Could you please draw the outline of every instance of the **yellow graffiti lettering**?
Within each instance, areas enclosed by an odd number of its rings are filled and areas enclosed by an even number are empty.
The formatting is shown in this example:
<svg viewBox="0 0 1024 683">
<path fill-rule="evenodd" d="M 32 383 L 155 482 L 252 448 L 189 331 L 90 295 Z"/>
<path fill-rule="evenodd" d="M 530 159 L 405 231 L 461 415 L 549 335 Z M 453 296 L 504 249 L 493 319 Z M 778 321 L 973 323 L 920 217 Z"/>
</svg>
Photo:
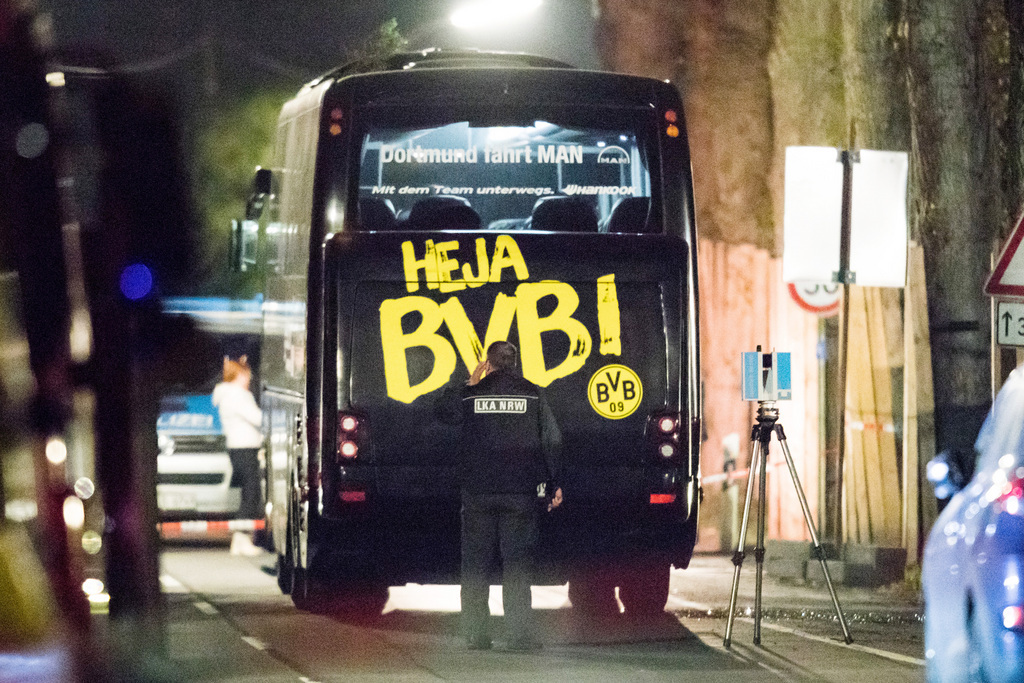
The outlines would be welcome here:
<svg viewBox="0 0 1024 683">
<path fill-rule="evenodd" d="M 510 332 L 513 319 L 516 315 L 518 307 L 518 301 L 516 297 L 498 293 L 489 321 L 485 337 L 485 349 L 495 342 L 507 340 Z"/>
<path fill-rule="evenodd" d="M 529 274 L 525 261 L 515 240 L 509 235 L 502 234 L 496 237 L 494 253 L 491 260 L 489 282 L 501 282 L 503 268 L 512 267 L 518 280 L 528 280 Z"/>
<path fill-rule="evenodd" d="M 448 256 L 449 251 L 459 249 L 459 242 L 455 240 L 435 244 L 435 251 L 437 262 L 436 270 L 438 277 L 440 289 L 441 293 L 449 293 L 465 289 L 467 284 L 464 281 L 452 279 L 452 271 L 459 270 L 459 265 L 458 261 Z"/>
<path fill-rule="evenodd" d="M 424 278 L 428 288 L 433 289 L 438 289 L 437 260 L 433 240 L 425 240 L 425 256 L 421 259 L 416 259 L 414 246 L 411 240 L 402 243 L 403 263 L 408 293 L 419 290 L 419 270 L 424 270 Z"/>
<path fill-rule="evenodd" d="M 428 298 L 416 295 L 382 301 L 380 308 L 380 325 L 387 396 L 402 402 L 410 403 L 420 396 L 440 388 L 447 382 L 457 365 L 456 355 L 449 342 L 437 333 L 444 319 L 440 305 Z M 427 378 L 415 385 L 410 384 L 407 350 L 415 347 L 426 347 L 433 355 L 433 366 Z M 417 329 L 407 334 L 403 332 L 402 317 L 417 311 L 423 317 Z"/>
<path fill-rule="evenodd" d="M 481 344 L 480 340 L 461 303 L 456 297 L 452 297 L 440 307 L 445 321 L 457 349 L 467 369 L 471 374 L 484 355 L 484 351 L 492 342 L 507 340 L 516 309 L 516 298 L 498 294 L 489 321 L 485 337 L 485 343 Z"/>
<path fill-rule="evenodd" d="M 555 281 L 544 281 L 537 283 L 523 283 L 516 289 L 518 327 L 524 377 L 544 388 L 554 380 L 573 373 L 582 368 L 591 351 L 591 337 L 584 324 L 571 317 L 580 303 L 578 295 L 570 285 Z M 551 369 L 546 368 L 544 359 L 542 333 L 547 331 L 560 331 L 567 335 L 569 340 L 569 352 L 565 359 Z M 544 296 L 554 295 L 558 301 L 554 310 L 548 317 L 540 318 L 537 304 Z"/>
<path fill-rule="evenodd" d="M 478 238 L 475 243 L 478 268 L 475 277 L 472 273 L 471 267 L 469 263 L 463 264 L 462 268 L 463 278 L 466 283 L 469 287 L 478 287 L 488 282 L 489 278 L 489 267 L 486 249 L 486 242 L 484 238 Z"/>
<path fill-rule="evenodd" d="M 599 329 L 600 347 L 600 355 L 621 355 L 620 316 L 614 273 L 597 278 L 597 313 Z"/>
</svg>

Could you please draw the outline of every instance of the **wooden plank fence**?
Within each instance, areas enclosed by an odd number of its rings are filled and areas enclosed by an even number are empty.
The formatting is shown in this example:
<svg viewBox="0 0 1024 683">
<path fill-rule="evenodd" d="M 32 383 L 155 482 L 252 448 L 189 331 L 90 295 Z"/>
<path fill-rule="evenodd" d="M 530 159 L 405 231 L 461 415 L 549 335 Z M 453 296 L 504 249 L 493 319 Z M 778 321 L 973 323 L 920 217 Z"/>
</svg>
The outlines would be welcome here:
<svg viewBox="0 0 1024 683">
<path fill-rule="evenodd" d="M 919 252 L 911 252 L 909 287 L 905 290 L 850 287 L 843 506 L 845 541 L 908 548 L 908 561 L 917 561 L 916 549 L 934 516 L 934 501 L 927 486 L 921 487 L 923 465 L 934 453 L 930 363 L 922 261 Z M 706 486 L 699 545 L 700 550 L 727 550 L 734 540 L 722 522 L 735 518 L 728 506 L 737 504 L 734 493 L 731 502 L 722 487 L 723 442 L 740 436 L 739 470 L 748 467 L 751 429 L 757 405 L 740 400 L 740 354 L 758 346 L 792 353 L 794 400 L 779 403 L 780 419 L 816 524 L 819 495 L 819 321 L 793 303 L 781 278 L 781 261 L 750 245 L 734 245 L 702 240 L 699 246 L 702 369 L 707 440 L 703 448 L 702 473 L 716 483 Z M 802 513 L 781 452 L 774 439 L 770 448 L 768 502 L 768 537 L 795 540 L 809 540 Z M 745 487 L 745 479 L 737 479 L 733 484 Z"/>
</svg>

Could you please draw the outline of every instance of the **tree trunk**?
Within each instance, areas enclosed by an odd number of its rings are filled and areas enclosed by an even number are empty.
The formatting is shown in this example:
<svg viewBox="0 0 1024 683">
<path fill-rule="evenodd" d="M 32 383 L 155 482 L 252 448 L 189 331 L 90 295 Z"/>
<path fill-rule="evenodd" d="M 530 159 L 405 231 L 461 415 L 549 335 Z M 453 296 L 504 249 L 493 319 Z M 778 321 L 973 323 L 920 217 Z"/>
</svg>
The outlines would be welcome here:
<svg viewBox="0 0 1024 683">
<path fill-rule="evenodd" d="M 989 248 L 993 230 L 992 206 L 999 197 L 998 184 L 993 184 L 985 167 L 993 162 L 991 138 L 987 135 L 990 112 L 984 92 L 983 0 L 967 0 L 951 3 L 924 0 L 903 0 L 911 129 L 911 231 L 922 243 L 925 250 L 938 449 L 962 448 L 966 459 L 990 403 L 989 302 L 980 294 L 989 272 Z"/>
<path fill-rule="evenodd" d="M 1008 117 L 1005 128 L 1004 140 L 1007 152 L 1004 191 L 1011 220 L 1017 218 L 1024 207 L 1024 125 L 1024 4 L 1019 0 L 1004 0 L 1008 33 L 1007 113 Z"/>
<path fill-rule="evenodd" d="M 855 131 L 855 139 L 845 141 L 859 148 L 898 151 L 908 151 L 909 121 L 906 103 L 906 82 L 900 69 L 901 64 L 897 34 L 901 5 L 900 0 L 862 0 L 858 2 L 840 2 L 843 37 L 843 51 L 842 60 L 847 129 Z"/>
<path fill-rule="evenodd" d="M 682 91 L 690 142 L 697 221 L 703 236 L 732 243 L 751 243 L 771 250 L 775 244 L 768 178 L 773 163 L 773 132 L 771 90 L 766 60 L 772 45 L 775 0 L 680 0 L 666 3 L 659 0 L 599 0 L 598 43 L 604 65 L 612 70 L 674 80 Z"/>
</svg>

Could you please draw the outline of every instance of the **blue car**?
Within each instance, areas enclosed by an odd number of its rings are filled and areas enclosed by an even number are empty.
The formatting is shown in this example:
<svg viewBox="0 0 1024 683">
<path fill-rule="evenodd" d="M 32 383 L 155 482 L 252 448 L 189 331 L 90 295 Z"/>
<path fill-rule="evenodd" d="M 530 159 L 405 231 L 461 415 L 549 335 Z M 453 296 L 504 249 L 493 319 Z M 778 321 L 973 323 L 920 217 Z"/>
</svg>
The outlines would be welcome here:
<svg viewBox="0 0 1024 683">
<path fill-rule="evenodd" d="M 999 393 L 975 443 L 976 465 L 974 476 L 960 489 L 955 467 L 941 456 L 929 463 L 928 477 L 936 486 L 936 495 L 953 495 L 938 518 L 926 542 L 922 571 L 925 606 L 925 642 L 928 682 L 984 681 L 994 683 L 1024 681 L 1024 568 L 1024 369 L 1014 370 Z"/>
</svg>

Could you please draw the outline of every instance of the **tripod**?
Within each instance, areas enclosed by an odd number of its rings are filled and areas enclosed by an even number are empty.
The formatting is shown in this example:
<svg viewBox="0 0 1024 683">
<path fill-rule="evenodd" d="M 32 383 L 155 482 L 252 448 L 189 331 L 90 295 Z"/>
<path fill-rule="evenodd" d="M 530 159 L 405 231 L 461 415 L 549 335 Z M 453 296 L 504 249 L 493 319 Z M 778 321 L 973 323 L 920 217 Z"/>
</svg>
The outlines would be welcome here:
<svg viewBox="0 0 1024 683">
<path fill-rule="evenodd" d="M 724 644 L 725 648 L 730 648 L 741 569 L 745 554 L 744 550 L 752 496 L 755 470 L 759 467 L 758 517 L 757 540 L 754 552 L 757 567 L 756 571 L 754 625 L 754 645 L 761 645 L 761 603 L 764 554 L 766 487 L 766 468 L 771 436 L 774 431 L 784 454 L 812 541 L 815 553 L 821 565 L 827 586 L 847 644 L 852 643 L 852 638 L 836 595 L 826 563 L 824 551 L 819 541 L 786 439 L 782 425 L 778 421 L 779 413 L 774 401 L 758 401 L 757 423 L 753 426 L 751 440 L 751 454 L 746 495 L 737 549 L 732 560 L 735 567 Z"/>
</svg>

